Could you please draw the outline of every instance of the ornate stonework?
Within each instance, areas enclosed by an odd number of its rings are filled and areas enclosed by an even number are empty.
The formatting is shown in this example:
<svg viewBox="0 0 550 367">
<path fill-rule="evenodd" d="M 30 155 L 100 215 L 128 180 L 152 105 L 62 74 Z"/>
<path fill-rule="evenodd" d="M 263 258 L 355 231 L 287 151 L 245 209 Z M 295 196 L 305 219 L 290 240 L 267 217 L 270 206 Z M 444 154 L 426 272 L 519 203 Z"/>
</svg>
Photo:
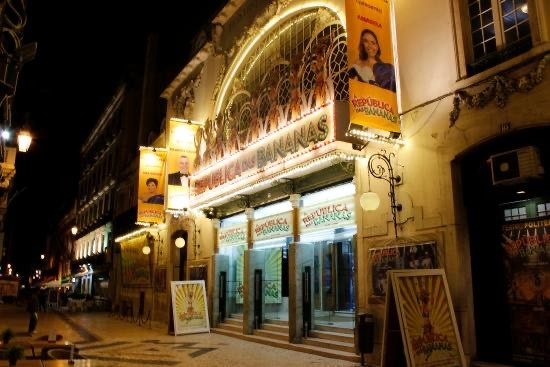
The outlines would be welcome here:
<svg viewBox="0 0 550 367">
<path fill-rule="evenodd" d="M 505 107 L 509 96 L 517 92 L 528 92 L 533 89 L 536 85 L 540 84 L 544 77 L 544 71 L 546 63 L 550 61 L 550 55 L 545 55 L 531 71 L 518 78 L 512 78 L 502 75 L 497 75 L 488 80 L 488 86 L 480 92 L 472 95 L 465 90 L 460 90 L 456 92 L 453 102 L 453 109 L 450 113 L 450 127 L 454 126 L 459 117 L 462 103 L 469 109 L 474 108 L 483 108 L 489 103 L 494 100 L 496 105 L 501 108 Z"/>
<path fill-rule="evenodd" d="M 253 51 L 246 57 L 246 61 L 231 82 L 230 88 L 225 97 L 224 106 L 214 120 L 208 121 L 196 136 L 195 143 L 198 154 L 195 164 L 196 171 L 246 148 L 257 141 L 299 120 L 311 112 L 337 99 L 345 100 L 347 96 L 347 54 L 345 31 L 335 15 L 326 8 L 312 9 L 296 14 L 294 18 L 287 20 L 293 27 L 282 24 L 261 40 Z M 274 2 L 262 17 L 256 21 L 239 44 L 244 44 L 246 39 L 268 22 L 270 17 L 279 12 L 282 6 L 280 2 Z M 227 57 L 220 69 L 212 96 L 213 100 L 221 98 L 219 94 L 228 68 Z"/>
</svg>

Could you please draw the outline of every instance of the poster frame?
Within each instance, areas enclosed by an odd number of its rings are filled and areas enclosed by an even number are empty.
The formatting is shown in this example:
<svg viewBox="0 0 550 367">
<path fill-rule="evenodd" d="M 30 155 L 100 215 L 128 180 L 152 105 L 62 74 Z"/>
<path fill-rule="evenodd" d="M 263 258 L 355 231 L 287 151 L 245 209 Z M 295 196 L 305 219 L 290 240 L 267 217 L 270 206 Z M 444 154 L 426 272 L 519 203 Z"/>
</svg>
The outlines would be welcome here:
<svg viewBox="0 0 550 367">
<path fill-rule="evenodd" d="M 206 293 L 205 283 L 204 280 L 193 280 L 189 281 L 171 281 L 171 297 L 174 331 L 174 335 L 191 334 L 195 333 L 210 332 L 209 316 L 208 311 L 208 299 Z M 176 299 L 178 287 L 184 288 L 195 287 L 198 285 L 201 289 L 200 291 L 202 294 L 203 303 L 204 326 L 200 327 L 200 326 L 185 327 L 179 323 L 177 315 L 178 311 Z"/>
<path fill-rule="evenodd" d="M 382 349 L 382 367 L 391 367 L 386 362 L 386 355 L 393 353 L 392 346 L 387 343 L 387 331 L 388 318 L 393 316 L 390 313 L 392 300 L 394 301 L 398 317 L 403 349 L 408 367 L 434 367 L 438 366 L 461 367 L 467 366 L 457 323 L 444 269 L 422 269 L 420 270 L 392 270 L 388 271 L 389 290 L 386 295 L 386 313 L 383 336 Z M 442 297 L 442 301 L 446 303 L 452 329 L 452 336 L 451 345 L 456 345 L 457 353 L 455 360 L 450 363 L 447 361 L 439 363 L 435 361 L 431 363 L 428 361 L 422 364 L 417 364 L 413 354 L 413 344 L 411 332 L 411 326 L 406 322 L 409 311 L 413 312 L 414 308 L 407 301 L 405 295 L 402 294 L 399 284 L 404 278 L 419 278 L 421 277 L 440 277 L 443 290 Z"/>
</svg>

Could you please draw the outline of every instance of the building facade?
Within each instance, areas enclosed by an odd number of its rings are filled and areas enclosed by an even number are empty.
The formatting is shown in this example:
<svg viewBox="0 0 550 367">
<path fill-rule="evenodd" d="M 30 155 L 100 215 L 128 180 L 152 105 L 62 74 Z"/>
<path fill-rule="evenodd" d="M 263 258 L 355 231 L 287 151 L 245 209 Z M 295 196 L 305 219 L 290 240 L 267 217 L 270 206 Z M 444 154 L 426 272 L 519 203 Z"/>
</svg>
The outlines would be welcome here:
<svg viewBox="0 0 550 367">
<path fill-rule="evenodd" d="M 550 117 L 544 107 L 549 98 L 547 71 L 550 9 L 544 1 L 463 1 L 439 2 L 426 0 L 413 4 L 398 2 L 392 4 L 401 136 L 363 129 L 353 137 L 349 111 L 346 17 L 344 1 L 229 2 L 214 19 L 206 42 L 163 93 L 168 102 L 167 120 L 194 125 L 191 185 L 190 215 L 166 215 L 168 249 L 173 254 L 175 231 L 183 230 L 189 237 L 187 248 L 187 278 L 206 280 L 213 326 L 233 314 L 242 314 L 242 334 L 251 334 L 267 320 L 288 320 L 288 341 L 300 343 L 305 329 L 363 312 L 375 315 L 375 347 L 369 362 L 380 363 L 385 316 L 386 273 L 390 268 L 444 268 L 466 360 L 499 363 L 541 365 L 548 363 L 547 282 L 549 271 L 546 234 L 548 153 L 544 143 Z M 375 211 L 362 210 L 362 199 L 367 192 L 377 193 L 381 203 Z M 311 278 L 309 311 L 304 312 L 303 273 Z M 376 167 L 392 168 L 392 183 L 377 178 Z M 375 157 L 386 157 L 386 161 L 376 164 Z"/>
</svg>

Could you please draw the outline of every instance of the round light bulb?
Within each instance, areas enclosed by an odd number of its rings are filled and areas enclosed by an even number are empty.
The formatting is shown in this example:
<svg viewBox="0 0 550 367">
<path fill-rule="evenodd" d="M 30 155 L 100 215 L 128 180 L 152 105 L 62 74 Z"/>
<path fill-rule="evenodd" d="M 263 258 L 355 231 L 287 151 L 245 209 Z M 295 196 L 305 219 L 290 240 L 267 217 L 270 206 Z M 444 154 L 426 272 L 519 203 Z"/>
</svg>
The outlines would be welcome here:
<svg viewBox="0 0 550 367">
<path fill-rule="evenodd" d="M 146 245 L 146 247 L 145 245 L 142 249 L 143 254 L 147 255 L 150 254 L 151 250 L 151 248 L 150 247 Z"/>
<path fill-rule="evenodd" d="M 360 204 L 364 211 L 373 211 L 375 210 L 379 207 L 380 201 L 379 195 L 375 193 L 370 191 L 369 192 L 363 193 L 360 198 Z"/>
<path fill-rule="evenodd" d="M 182 237 L 177 237 L 179 238 L 176 238 L 175 242 L 175 246 L 178 248 L 182 248 L 184 247 L 186 242 L 185 241 Z"/>
</svg>

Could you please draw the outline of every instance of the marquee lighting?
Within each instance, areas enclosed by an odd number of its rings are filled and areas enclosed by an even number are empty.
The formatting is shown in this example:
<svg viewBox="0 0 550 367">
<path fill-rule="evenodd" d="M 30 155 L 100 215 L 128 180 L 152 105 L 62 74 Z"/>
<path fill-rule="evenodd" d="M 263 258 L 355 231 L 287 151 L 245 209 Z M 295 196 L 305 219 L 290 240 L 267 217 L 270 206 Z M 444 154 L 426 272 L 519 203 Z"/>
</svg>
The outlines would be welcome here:
<svg viewBox="0 0 550 367">
<path fill-rule="evenodd" d="M 148 232 L 148 229 L 143 228 L 141 229 L 140 229 L 122 236 L 115 238 L 115 242 L 118 243 L 130 238 L 136 237 L 146 232 Z"/>
<path fill-rule="evenodd" d="M 140 152 L 142 150 L 161 151 L 168 151 L 168 149 L 166 148 L 158 147 L 154 147 L 140 146 L 139 148 Z"/>
<path fill-rule="evenodd" d="M 142 226 L 147 227 L 151 226 L 151 223 L 147 222 L 136 221 L 135 224 L 138 225 Z"/>
<path fill-rule="evenodd" d="M 357 129 L 351 129 L 345 134 L 348 136 L 355 137 L 361 139 L 365 141 L 373 141 L 385 144 L 392 145 L 396 144 L 402 146 L 406 145 L 403 139 L 399 138 L 385 137 L 368 131 Z"/>
<path fill-rule="evenodd" d="M 170 120 L 177 122 L 185 123 L 195 125 L 204 126 L 204 122 L 201 122 L 189 119 L 179 118 L 175 117 L 171 117 Z"/>
<path fill-rule="evenodd" d="M 143 254 L 148 255 L 150 254 L 151 250 L 151 248 L 147 245 L 145 245 L 142 249 Z"/>
<path fill-rule="evenodd" d="M 348 156 L 339 152 L 333 152 L 320 157 L 309 160 L 304 163 L 292 168 L 280 172 L 268 178 L 262 179 L 259 180 L 238 190 L 232 191 L 230 186 L 225 190 L 215 190 L 215 194 L 201 198 L 203 200 L 196 200 L 192 206 L 198 210 L 205 208 L 209 206 L 214 206 L 220 203 L 227 201 L 228 196 L 233 196 L 241 195 L 258 190 L 264 187 L 269 186 L 275 181 L 289 176 L 298 175 L 303 172 L 314 168 L 317 166 L 325 164 L 329 161 L 333 161 L 335 158 L 340 159 Z M 359 158 L 358 154 L 355 158 Z"/>
</svg>

